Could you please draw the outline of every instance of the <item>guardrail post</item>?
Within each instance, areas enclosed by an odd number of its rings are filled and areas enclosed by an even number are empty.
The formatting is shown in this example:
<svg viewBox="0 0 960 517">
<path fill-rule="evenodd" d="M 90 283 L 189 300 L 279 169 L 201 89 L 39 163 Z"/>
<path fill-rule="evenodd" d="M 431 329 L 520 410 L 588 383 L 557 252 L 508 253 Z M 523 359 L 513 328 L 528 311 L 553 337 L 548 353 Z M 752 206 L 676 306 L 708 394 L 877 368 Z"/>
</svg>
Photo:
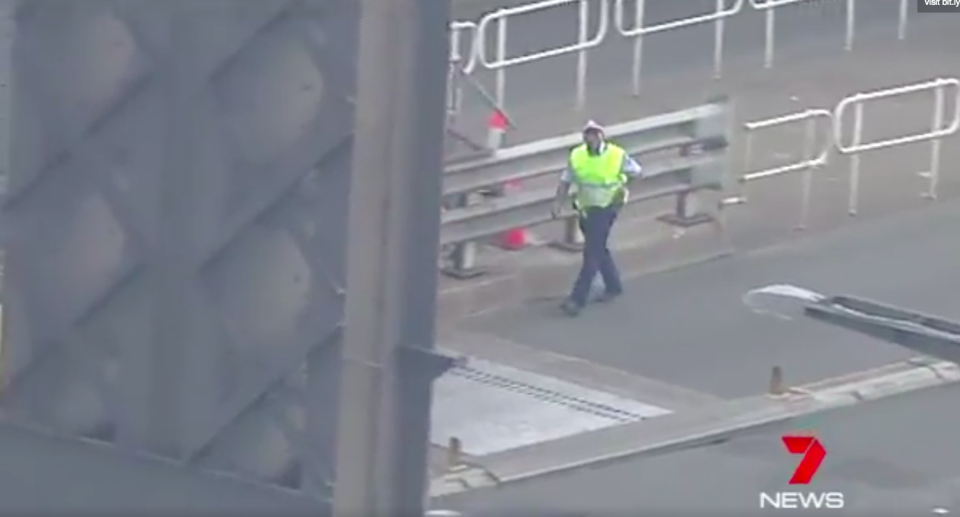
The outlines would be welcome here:
<svg viewBox="0 0 960 517">
<path fill-rule="evenodd" d="M 469 241 L 454 245 L 452 252 L 449 256 L 448 264 L 440 270 L 444 273 L 451 277 L 459 279 L 468 279 L 477 277 L 487 273 L 486 269 L 477 265 L 478 244 L 474 241 Z M 477 204 L 479 195 L 475 193 L 469 193 L 458 196 L 456 206 L 456 208 L 465 208 L 469 206 Z"/>
<path fill-rule="evenodd" d="M 563 232 L 560 240 L 551 243 L 551 247 L 564 251 L 571 252 L 582 252 L 584 245 L 584 236 L 580 230 L 579 219 L 579 215 L 573 215 L 563 219 Z"/>
<path fill-rule="evenodd" d="M 706 210 L 706 206 L 698 198 L 698 193 L 696 189 L 692 188 L 677 193 L 675 197 L 674 212 L 659 216 L 656 220 L 681 228 L 687 228 L 701 224 L 713 222 L 716 218 Z M 710 141 L 704 141 L 682 146 L 679 155 L 685 158 L 701 155 L 712 150 L 715 145 L 725 147 L 728 142 L 724 139 L 714 139 Z M 705 127 L 699 127 L 697 131 L 703 133 L 718 130 L 713 126 L 720 122 L 719 127 L 723 127 L 724 121 L 713 121 Z M 691 179 L 699 172 L 691 170 L 689 174 Z"/>
<path fill-rule="evenodd" d="M 687 228 L 701 224 L 712 222 L 714 219 L 713 215 L 705 211 L 703 205 L 699 200 L 695 191 L 688 191 L 677 194 L 675 198 L 674 213 L 661 215 L 658 219 L 662 222 L 681 228 Z"/>
</svg>

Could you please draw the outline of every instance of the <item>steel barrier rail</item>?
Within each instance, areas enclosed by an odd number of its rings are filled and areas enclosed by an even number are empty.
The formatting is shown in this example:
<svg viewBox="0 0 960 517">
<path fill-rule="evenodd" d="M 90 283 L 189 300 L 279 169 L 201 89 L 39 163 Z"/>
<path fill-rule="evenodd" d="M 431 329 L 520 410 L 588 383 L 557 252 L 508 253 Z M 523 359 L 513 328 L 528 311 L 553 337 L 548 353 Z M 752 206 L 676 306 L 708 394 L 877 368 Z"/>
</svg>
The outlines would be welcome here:
<svg viewBox="0 0 960 517">
<path fill-rule="evenodd" d="M 739 179 L 743 183 L 760 180 L 798 171 L 803 171 L 801 194 L 800 216 L 796 229 L 805 229 L 808 222 L 812 188 L 812 177 L 813 171 L 826 165 L 833 145 L 832 124 L 833 115 L 830 111 L 822 109 L 808 109 L 808 110 L 751 122 L 744 124 L 745 133 L 744 170 L 751 171 L 753 147 L 753 136 L 756 131 L 789 124 L 804 122 L 803 158 L 796 162 L 746 173 Z M 821 146 L 818 154 L 816 146 L 818 142 L 817 120 L 827 120 L 827 137 L 820 140 Z M 724 199 L 724 204 L 740 204 L 747 201 L 747 197 L 742 195 L 735 198 Z"/>
<path fill-rule="evenodd" d="M 443 195 L 449 196 L 482 190 L 497 185 L 513 182 L 531 180 L 548 175 L 558 174 L 565 164 L 546 164 L 542 167 L 520 171 L 512 168 L 498 168 L 492 169 L 482 174 L 451 174 L 444 178 Z M 636 149 L 631 154 L 641 156 L 680 148 L 683 145 L 695 143 L 695 138 L 688 135 L 679 135 L 649 143 L 641 136 L 637 142 L 632 141 L 629 136 L 624 139 L 617 139 L 617 143 L 625 148 Z"/>
<path fill-rule="evenodd" d="M 579 51 L 577 71 L 577 107 L 582 108 L 585 102 L 588 50 L 603 43 L 608 32 L 608 0 L 600 0 L 600 26 L 594 38 L 589 37 L 589 0 L 543 0 L 538 2 L 499 10 L 481 17 L 471 49 L 474 53 L 466 65 L 469 74 L 478 65 L 496 72 L 496 88 L 495 95 L 498 105 L 505 106 L 506 69 L 513 66 Z M 577 43 L 516 57 L 507 57 L 507 17 L 574 3 L 580 2 L 579 38 Z M 643 36 L 659 32 L 710 22 L 715 23 L 714 52 L 714 77 L 720 77 L 722 71 L 725 19 L 742 11 L 744 0 L 735 0 L 731 7 L 726 7 L 726 0 L 716 0 L 716 8 L 714 12 L 645 27 L 643 25 L 646 0 L 634 0 L 636 6 L 632 27 L 626 27 L 625 0 L 614 0 L 614 24 L 621 35 L 634 38 L 634 47 L 631 80 L 634 95 L 639 95 L 641 83 Z M 775 47 L 775 12 L 777 8 L 804 2 L 838 0 L 749 0 L 753 10 L 765 11 L 765 35 L 764 66 L 769 69 L 773 66 Z M 844 48 L 851 51 L 855 40 L 857 0 L 846 0 L 846 27 Z M 899 8 L 897 34 L 900 41 L 906 38 L 911 0 L 899 0 Z M 497 58 L 492 62 L 486 57 L 489 50 L 487 43 L 488 23 L 498 21 L 496 46 Z"/>
<path fill-rule="evenodd" d="M 588 59 L 588 50 L 599 45 L 605 40 L 609 25 L 609 0 L 594 0 L 600 4 L 599 24 L 596 35 L 592 39 L 589 35 L 590 18 L 589 13 L 591 0 L 545 0 L 515 7 L 503 8 L 483 16 L 478 24 L 475 49 L 477 61 L 484 68 L 495 71 L 495 97 L 498 105 L 505 106 L 506 84 L 505 69 L 517 65 L 534 62 L 575 52 L 578 52 L 577 81 L 577 107 L 582 109 L 586 98 L 586 79 Z M 575 3 L 579 3 L 579 15 L 578 42 L 541 51 L 513 57 L 507 57 L 507 20 L 510 16 L 530 13 Z M 487 40 L 488 26 L 493 21 L 497 21 L 496 58 L 492 62 L 487 55 L 488 47 Z"/>
<path fill-rule="evenodd" d="M 634 45 L 632 69 L 632 89 L 634 95 L 639 95 L 640 91 L 642 63 L 643 37 L 652 34 L 715 21 L 714 64 L 714 77 L 720 77 L 722 66 L 724 35 L 724 19 L 740 12 L 744 4 L 744 0 L 734 0 L 734 4 L 730 8 L 726 8 L 724 0 L 716 0 L 716 10 L 712 13 L 705 14 L 649 26 L 643 26 L 646 0 L 635 0 L 635 15 L 632 27 L 626 27 L 624 19 L 624 0 L 615 0 L 614 16 L 616 28 L 621 35 L 630 38 L 634 38 Z"/>
<path fill-rule="evenodd" d="M 960 80 L 953 78 L 939 78 L 933 80 L 902 86 L 855 94 L 842 99 L 834 108 L 833 119 L 834 145 L 841 154 L 850 155 L 850 188 L 848 200 L 848 211 L 850 215 L 856 215 L 858 209 L 860 181 L 860 154 L 868 151 L 927 141 L 931 141 L 931 168 L 926 196 L 936 200 L 939 183 L 940 153 L 941 139 L 957 132 L 960 127 Z M 919 92 L 933 89 L 935 98 L 930 131 L 863 144 L 863 106 L 864 102 Z M 844 130 L 843 123 L 845 110 L 852 105 L 854 109 L 853 123 L 850 145 L 845 144 L 843 140 Z M 946 107 L 944 92 L 946 87 L 953 87 L 955 92 L 952 117 L 948 125 L 944 126 L 944 111 Z"/>
<path fill-rule="evenodd" d="M 487 203 L 445 212 L 442 217 L 441 236 L 441 246 L 471 241 L 498 234 L 509 229 L 548 222 L 552 219 L 550 210 L 555 197 L 555 188 L 547 188 L 521 192 L 516 195 L 493 200 Z M 728 144 L 725 140 L 719 143 L 709 152 L 699 156 L 675 158 L 648 165 L 645 173 L 650 177 L 641 181 L 650 183 L 662 182 L 670 175 L 688 174 L 694 168 L 722 165 L 726 160 L 725 151 Z M 635 203 L 672 196 L 678 196 L 690 191 L 691 187 L 685 184 L 670 184 L 652 188 L 632 191 L 627 203 Z M 567 213 L 566 217 L 572 217 L 573 213 Z M 665 179 L 657 180 L 658 176 Z"/>
<path fill-rule="evenodd" d="M 444 195 L 459 194 L 473 187 L 478 189 L 512 180 L 527 179 L 551 172 L 558 172 L 566 165 L 570 150 L 583 141 L 580 132 L 500 149 L 490 156 L 448 165 L 444 175 Z M 714 103 L 606 127 L 606 134 L 609 139 L 616 142 L 629 152 L 636 153 L 648 146 L 662 146 L 678 142 L 683 138 L 693 138 L 692 130 L 688 126 L 693 126 L 703 119 L 723 115 L 727 109 L 724 104 Z"/>
<path fill-rule="evenodd" d="M 773 66 L 775 33 L 775 12 L 777 8 L 788 5 L 812 1 L 810 0 L 750 0 L 751 8 L 765 12 L 765 34 L 764 67 L 769 69 Z M 845 40 L 845 50 L 852 50 L 855 36 L 856 18 L 856 0 L 847 0 L 847 10 Z M 907 0 L 901 0 L 901 8 L 899 25 L 901 32 L 905 27 L 906 11 L 903 10 Z"/>
<path fill-rule="evenodd" d="M 722 98 L 700 106 L 608 127 L 607 136 L 632 156 L 643 155 L 645 173 L 633 201 L 673 195 L 677 197 L 675 213 L 663 218 L 664 222 L 684 227 L 713 220 L 709 214 L 700 211 L 692 199 L 702 190 L 722 190 L 730 178 L 727 148 L 730 132 L 731 109 L 727 100 Z M 443 269 L 448 275 L 467 279 L 484 271 L 475 265 L 477 240 L 496 235 L 500 232 L 550 220 L 550 208 L 555 192 L 554 187 L 540 190 L 513 192 L 502 198 L 488 199 L 481 203 L 460 203 L 456 206 L 448 206 L 443 213 L 442 244 L 451 251 L 452 267 Z M 444 178 L 444 198 L 449 199 L 477 198 L 476 193 L 488 186 L 519 179 L 523 180 L 558 172 L 566 166 L 570 150 L 582 142 L 580 132 L 568 135 L 496 150 L 490 155 L 448 164 Z M 566 245 L 576 246 L 573 217 L 564 220 L 570 238 Z"/>
<path fill-rule="evenodd" d="M 449 58 L 451 63 L 464 63 L 460 70 L 467 74 L 471 73 L 476 68 L 478 53 L 476 48 L 478 44 L 478 25 L 471 21 L 454 21 L 449 23 L 450 39 L 450 53 Z M 468 48 L 468 56 L 465 62 L 461 53 L 462 34 L 468 31 L 470 38 L 470 44 Z"/>
</svg>

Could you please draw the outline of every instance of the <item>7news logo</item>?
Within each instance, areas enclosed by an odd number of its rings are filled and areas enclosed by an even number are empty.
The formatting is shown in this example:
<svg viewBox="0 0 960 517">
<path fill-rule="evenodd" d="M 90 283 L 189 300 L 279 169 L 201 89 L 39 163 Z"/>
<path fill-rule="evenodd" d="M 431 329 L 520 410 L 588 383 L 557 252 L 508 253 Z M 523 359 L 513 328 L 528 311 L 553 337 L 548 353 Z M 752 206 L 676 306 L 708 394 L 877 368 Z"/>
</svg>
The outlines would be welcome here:
<svg viewBox="0 0 960 517">
<path fill-rule="evenodd" d="M 769 493 L 765 492 L 760 492 L 759 505 L 761 509 L 843 509 L 845 504 L 844 495 L 840 492 L 782 491 Z M 827 455 L 827 451 L 819 440 L 812 436 L 785 435 L 781 437 L 783 443 L 788 453 L 796 455 L 803 455 L 788 483 L 790 485 L 809 485 Z"/>
</svg>

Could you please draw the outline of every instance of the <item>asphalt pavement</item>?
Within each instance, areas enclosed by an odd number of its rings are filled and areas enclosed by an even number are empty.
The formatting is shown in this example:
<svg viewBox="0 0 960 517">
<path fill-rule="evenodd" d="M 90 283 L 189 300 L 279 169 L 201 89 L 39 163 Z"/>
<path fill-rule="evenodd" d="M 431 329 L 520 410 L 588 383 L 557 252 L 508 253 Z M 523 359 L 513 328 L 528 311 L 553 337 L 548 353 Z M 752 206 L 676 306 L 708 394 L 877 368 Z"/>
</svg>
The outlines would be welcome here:
<svg viewBox="0 0 960 517">
<path fill-rule="evenodd" d="M 960 202 L 952 201 L 892 216 L 857 222 L 834 231 L 719 260 L 658 275 L 642 276 L 626 284 L 627 294 L 610 306 L 591 306 L 575 320 L 562 317 L 553 301 L 533 303 L 520 310 L 510 310 L 476 318 L 465 325 L 473 331 L 490 333 L 518 343 L 610 366 L 729 399 L 754 394 L 763 386 L 772 366 L 782 366 L 791 382 L 808 382 L 877 366 L 910 356 L 904 349 L 807 322 L 762 318 L 746 310 L 740 299 L 747 290 L 775 283 L 791 283 L 826 293 L 844 293 L 878 300 L 960 320 L 960 305 L 957 257 L 960 253 L 960 240 L 953 239 L 960 216 Z"/>
<path fill-rule="evenodd" d="M 519 485 L 461 495 L 438 503 L 443 507 L 464 510 L 469 517 L 515 516 L 571 516 L 648 515 L 643 511 L 657 511 L 664 515 L 756 515 L 775 511 L 759 510 L 759 491 L 791 490 L 786 483 L 797 464 L 797 457 L 786 454 L 777 431 L 735 438 L 725 443 L 538 480 Z M 814 432 L 828 452 L 812 484 L 801 490 L 843 492 L 845 500 L 845 515 L 896 516 L 921 516 L 960 512 L 960 450 L 956 442 L 960 427 L 960 415 L 955 410 L 960 386 L 933 389 L 869 403 L 795 424 L 795 428 Z M 820 510 L 813 513 L 830 516 L 830 511 Z"/>
<path fill-rule="evenodd" d="M 627 283 L 627 294 L 612 305 L 592 306 L 577 319 L 562 317 L 553 302 L 534 302 L 522 308 L 477 317 L 464 324 L 464 330 L 482 336 L 572 358 L 719 399 L 744 400 L 765 391 L 771 366 L 782 366 L 788 385 L 806 384 L 862 371 L 915 356 L 906 349 L 807 320 L 784 320 L 752 313 L 743 305 L 742 295 L 752 288 L 779 283 L 795 284 L 828 294 L 852 294 L 947 318 L 960 319 L 956 266 L 960 242 L 951 238 L 960 219 L 960 200 L 955 198 L 886 215 L 877 215 L 799 239 L 792 239 L 704 264 L 637 278 Z M 562 509 L 561 515 L 608 515 L 640 510 L 736 510 L 747 514 L 757 510 L 759 491 L 779 491 L 797 463 L 783 452 L 776 434 L 741 437 L 724 444 L 559 475 L 504 488 L 463 494 L 440 503 L 473 511 L 472 515 L 545 515 Z M 960 429 L 960 421 L 950 405 L 960 389 L 951 387 L 908 396 L 898 400 L 871 402 L 834 414 L 804 418 L 794 428 L 813 430 L 824 440 L 831 455 L 813 489 L 844 492 L 848 508 L 875 511 L 881 509 L 910 510 L 910 515 L 925 515 L 936 508 L 949 508 L 958 502 L 956 449 L 950 441 Z"/>
</svg>

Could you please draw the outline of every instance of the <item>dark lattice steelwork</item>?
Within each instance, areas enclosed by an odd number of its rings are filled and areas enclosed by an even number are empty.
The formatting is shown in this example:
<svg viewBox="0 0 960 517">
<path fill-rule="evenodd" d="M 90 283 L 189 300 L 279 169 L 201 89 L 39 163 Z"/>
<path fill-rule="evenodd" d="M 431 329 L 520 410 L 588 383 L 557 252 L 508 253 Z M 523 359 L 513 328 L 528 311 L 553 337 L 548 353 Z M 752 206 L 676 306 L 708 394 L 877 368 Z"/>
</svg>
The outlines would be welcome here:
<svg viewBox="0 0 960 517">
<path fill-rule="evenodd" d="M 17 422 L 169 458 L 203 470 L 228 472 L 264 484 L 279 485 L 326 497 L 331 477 L 337 362 L 344 296 L 344 256 L 359 2 L 345 0 L 31 1 L 16 6 L 12 69 L 13 126 L 8 197 L 4 212 L 10 231 L 4 290 L 5 336 L 2 367 L 2 411 Z"/>
</svg>

